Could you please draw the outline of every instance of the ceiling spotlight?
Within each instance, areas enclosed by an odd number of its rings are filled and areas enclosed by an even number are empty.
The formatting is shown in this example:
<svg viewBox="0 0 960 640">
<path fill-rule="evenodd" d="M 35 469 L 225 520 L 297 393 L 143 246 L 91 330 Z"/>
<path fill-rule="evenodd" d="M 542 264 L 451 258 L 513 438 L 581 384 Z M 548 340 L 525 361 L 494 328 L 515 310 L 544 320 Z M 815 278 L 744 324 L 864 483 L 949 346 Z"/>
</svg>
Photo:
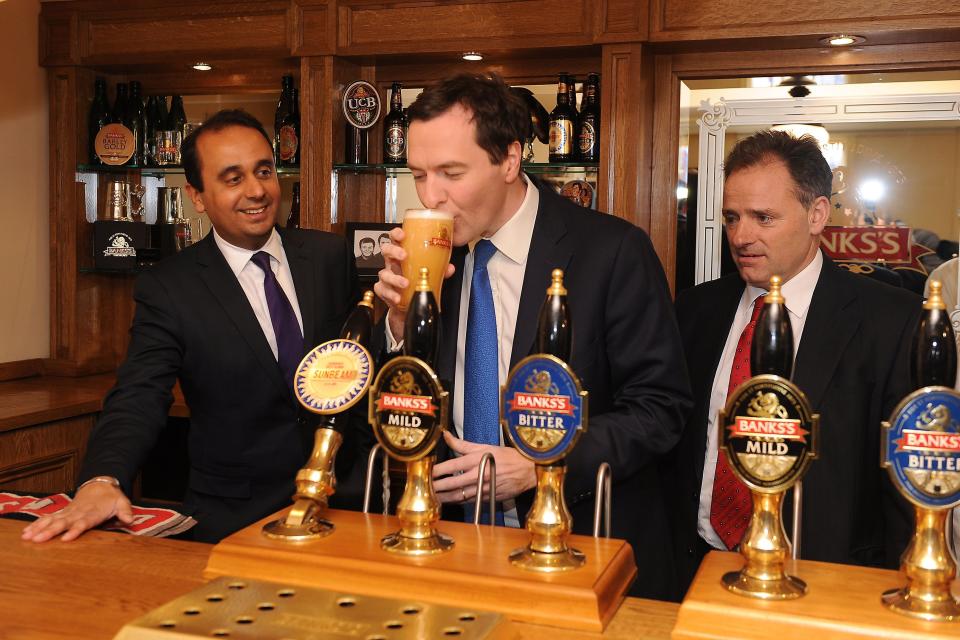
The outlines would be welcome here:
<svg viewBox="0 0 960 640">
<path fill-rule="evenodd" d="M 820 40 L 820 43 L 826 45 L 839 47 L 862 43 L 866 41 L 865 37 L 846 34 L 839 34 L 837 35 L 829 36 Z"/>
<path fill-rule="evenodd" d="M 212 65 L 208 63 L 200 61 L 193 64 L 192 68 L 199 71 L 208 71 L 212 69 Z"/>
<path fill-rule="evenodd" d="M 463 53 L 462 60 L 474 62 L 477 61 L 482 61 L 483 57 L 481 53 L 474 51 L 470 51 Z"/>
</svg>

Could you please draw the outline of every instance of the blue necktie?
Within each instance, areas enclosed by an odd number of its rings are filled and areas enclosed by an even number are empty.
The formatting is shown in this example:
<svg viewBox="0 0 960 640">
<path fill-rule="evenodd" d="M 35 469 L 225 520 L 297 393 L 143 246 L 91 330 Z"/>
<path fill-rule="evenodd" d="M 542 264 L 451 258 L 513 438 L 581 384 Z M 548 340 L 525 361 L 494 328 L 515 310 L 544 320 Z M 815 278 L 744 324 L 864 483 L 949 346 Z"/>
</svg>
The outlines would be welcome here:
<svg viewBox="0 0 960 640">
<path fill-rule="evenodd" d="M 278 363 L 286 384 L 292 389 L 294 375 L 303 355 L 303 336 L 292 305 L 282 289 L 271 267 L 271 258 L 267 252 L 259 251 L 252 256 L 251 261 L 264 271 L 264 291 L 269 313 L 277 344 L 278 356 Z"/>
<path fill-rule="evenodd" d="M 497 249 L 489 240 L 481 239 L 473 250 L 473 271 L 471 285 L 465 349 L 464 376 L 463 436 L 468 442 L 500 446 L 499 404 L 498 341 L 496 320 L 492 291 L 487 265 Z M 498 509 L 497 524 L 503 525 L 503 513 Z M 472 521 L 472 509 L 466 507 L 466 520 Z"/>
</svg>

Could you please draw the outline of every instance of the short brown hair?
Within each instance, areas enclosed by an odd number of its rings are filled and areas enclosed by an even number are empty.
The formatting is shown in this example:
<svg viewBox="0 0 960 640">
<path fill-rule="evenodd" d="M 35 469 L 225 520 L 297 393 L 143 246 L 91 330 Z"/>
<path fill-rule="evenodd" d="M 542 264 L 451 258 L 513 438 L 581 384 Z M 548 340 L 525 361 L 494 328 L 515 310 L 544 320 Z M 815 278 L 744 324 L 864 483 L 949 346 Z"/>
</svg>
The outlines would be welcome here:
<svg viewBox="0 0 960 640">
<path fill-rule="evenodd" d="M 737 171 L 768 162 L 780 160 L 785 164 L 796 186 L 796 195 L 798 200 L 805 208 L 809 208 L 818 197 L 822 196 L 830 199 L 832 192 L 832 172 L 823 154 L 818 141 L 810 135 L 795 137 L 783 131 L 765 129 L 737 142 L 724 163 L 724 177 L 728 178 Z"/>
<path fill-rule="evenodd" d="M 259 132 L 272 148 L 272 143 L 263 126 L 255 117 L 241 109 L 226 109 L 219 111 L 194 130 L 183 141 L 181 145 L 181 161 L 187 182 L 200 192 L 204 192 L 201 170 L 201 160 L 197 151 L 197 139 L 206 132 L 218 132 L 233 126 L 245 127 Z"/>
<path fill-rule="evenodd" d="M 428 121 L 444 113 L 457 104 L 470 112 L 476 128 L 476 142 L 488 155 L 492 163 L 497 164 L 502 162 L 510 145 L 516 141 L 522 144 L 529 126 L 529 113 L 527 108 L 512 92 L 500 76 L 494 73 L 487 75 L 472 73 L 461 73 L 426 88 L 408 109 L 408 122 Z"/>
</svg>

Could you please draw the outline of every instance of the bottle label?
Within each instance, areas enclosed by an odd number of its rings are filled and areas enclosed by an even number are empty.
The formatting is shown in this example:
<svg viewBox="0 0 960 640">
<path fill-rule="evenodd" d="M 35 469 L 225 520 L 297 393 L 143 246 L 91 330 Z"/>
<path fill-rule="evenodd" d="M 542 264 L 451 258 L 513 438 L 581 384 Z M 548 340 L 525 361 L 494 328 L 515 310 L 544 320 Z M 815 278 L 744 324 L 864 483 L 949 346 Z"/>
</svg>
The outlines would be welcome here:
<svg viewBox="0 0 960 640">
<path fill-rule="evenodd" d="M 596 141 L 596 131 L 593 123 L 588 120 L 583 122 L 579 138 L 579 148 L 582 155 L 587 156 L 592 155 Z"/>
<path fill-rule="evenodd" d="M 376 438 L 391 456 L 404 461 L 415 460 L 429 453 L 440 436 L 448 417 L 448 394 L 442 388 L 433 370 L 419 358 L 401 356 L 391 360 L 381 368 L 369 392 L 369 418 Z"/>
<path fill-rule="evenodd" d="M 312 412 L 320 414 L 329 414 L 341 412 L 353 406 L 364 396 L 372 380 L 372 359 L 368 351 L 357 342 L 345 339 L 336 339 L 319 345 L 307 354 L 301 363 L 294 377 L 294 389 L 298 400 L 306 408 Z"/>
<path fill-rule="evenodd" d="M 279 134 L 279 156 L 282 161 L 290 161 L 296 156 L 299 143 L 298 137 L 294 127 L 290 125 L 285 125 L 281 127 Z"/>
<path fill-rule="evenodd" d="M 570 155 L 573 151 L 573 122 L 565 117 L 564 119 L 552 120 L 549 126 L 549 154 Z"/>
<path fill-rule="evenodd" d="M 390 126 L 386 134 L 386 150 L 388 159 L 393 160 L 401 160 L 405 155 L 406 149 L 405 130 L 402 124 L 395 123 Z"/>
<path fill-rule="evenodd" d="M 362 129 L 371 128 L 377 121 L 380 114 L 380 98 L 374 86 L 364 81 L 356 81 L 349 85 L 345 90 L 342 97 L 342 110 L 348 123 L 357 128 Z"/>
<path fill-rule="evenodd" d="M 109 165 L 123 165 L 133 156 L 136 146 L 136 138 L 132 131 L 120 123 L 112 123 L 101 128 L 95 137 L 95 152 L 103 163 Z"/>
</svg>

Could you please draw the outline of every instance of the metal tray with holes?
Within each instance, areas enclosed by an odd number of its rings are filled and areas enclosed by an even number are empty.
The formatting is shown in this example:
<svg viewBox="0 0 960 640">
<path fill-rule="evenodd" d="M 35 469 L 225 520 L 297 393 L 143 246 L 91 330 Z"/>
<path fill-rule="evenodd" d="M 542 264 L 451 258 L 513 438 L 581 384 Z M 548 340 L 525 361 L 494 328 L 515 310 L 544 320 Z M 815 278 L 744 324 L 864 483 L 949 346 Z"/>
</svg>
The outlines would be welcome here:
<svg viewBox="0 0 960 640">
<path fill-rule="evenodd" d="M 473 639 L 488 638 L 501 622 L 500 614 L 420 602 L 356 595 L 319 589 L 227 577 L 222 577 L 151 612 L 126 626 L 115 636 L 115 640 L 171 640 L 179 638 L 229 638 L 235 640 L 317 640 L 348 639 L 356 640 Z"/>
</svg>

